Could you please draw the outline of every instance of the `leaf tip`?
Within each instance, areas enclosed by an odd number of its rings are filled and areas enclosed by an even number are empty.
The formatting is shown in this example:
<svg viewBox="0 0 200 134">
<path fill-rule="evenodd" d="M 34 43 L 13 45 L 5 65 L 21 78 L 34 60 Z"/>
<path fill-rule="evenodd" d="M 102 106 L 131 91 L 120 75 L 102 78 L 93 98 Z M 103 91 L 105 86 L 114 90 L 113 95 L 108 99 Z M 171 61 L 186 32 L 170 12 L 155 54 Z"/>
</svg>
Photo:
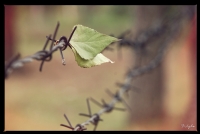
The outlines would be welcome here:
<svg viewBox="0 0 200 134">
<path fill-rule="evenodd" d="M 110 61 L 111 64 L 112 62 L 112 64 L 116 62 L 112 61 Z"/>
</svg>

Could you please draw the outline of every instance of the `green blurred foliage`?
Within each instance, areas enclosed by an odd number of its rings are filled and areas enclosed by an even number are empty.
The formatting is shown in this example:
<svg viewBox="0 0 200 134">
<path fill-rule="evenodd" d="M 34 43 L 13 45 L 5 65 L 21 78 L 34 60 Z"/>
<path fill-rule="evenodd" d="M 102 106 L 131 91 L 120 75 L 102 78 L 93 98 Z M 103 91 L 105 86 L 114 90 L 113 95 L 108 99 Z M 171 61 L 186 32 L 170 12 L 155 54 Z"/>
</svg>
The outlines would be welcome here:
<svg viewBox="0 0 200 134">
<path fill-rule="evenodd" d="M 57 34 L 57 39 L 64 35 L 64 36 L 69 37 L 70 34 L 74 25 L 79 24 L 92 28 L 100 32 L 108 35 L 113 34 L 117 36 L 124 31 L 128 29 L 133 25 L 134 21 L 134 15 L 133 13 L 134 7 L 132 6 L 81 6 L 83 5 L 77 6 L 67 6 L 16 6 L 15 28 L 15 32 L 17 44 L 20 48 L 19 49 L 22 53 L 26 50 L 27 53 L 31 53 L 27 51 L 27 47 L 31 47 L 30 51 L 34 49 L 34 51 L 38 49 L 37 47 L 41 48 L 43 44 L 40 44 L 46 40 L 45 36 L 52 34 L 58 21 L 60 22 L 60 26 L 59 30 Z"/>
</svg>

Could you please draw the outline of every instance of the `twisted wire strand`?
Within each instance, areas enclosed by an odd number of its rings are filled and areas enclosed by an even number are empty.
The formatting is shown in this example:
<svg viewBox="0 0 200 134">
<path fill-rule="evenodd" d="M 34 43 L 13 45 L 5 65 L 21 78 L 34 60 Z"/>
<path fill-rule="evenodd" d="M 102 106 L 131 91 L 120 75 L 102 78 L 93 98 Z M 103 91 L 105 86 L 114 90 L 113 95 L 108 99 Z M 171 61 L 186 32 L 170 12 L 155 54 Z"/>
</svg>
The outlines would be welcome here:
<svg viewBox="0 0 200 134">
<path fill-rule="evenodd" d="M 176 37 L 179 32 L 180 28 L 180 24 L 178 21 L 174 21 L 177 22 L 169 25 L 172 26 L 172 30 L 168 33 L 170 33 L 160 46 L 160 48 L 157 53 L 153 60 L 150 61 L 147 65 L 140 67 L 136 68 L 134 67 L 130 70 L 126 76 L 124 83 L 119 90 L 115 96 L 112 97 L 114 98 L 95 114 L 90 117 L 89 119 L 82 123 L 77 125 L 76 126 L 76 127 L 72 129 L 75 131 L 80 131 L 85 130 L 85 126 L 95 122 L 97 118 L 99 118 L 102 114 L 110 112 L 113 110 L 116 103 L 120 102 L 120 99 L 122 99 L 123 94 L 129 91 L 131 86 L 132 80 L 136 77 L 146 73 L 156 68 L 160 64 L 163 59 L 163 58 L 168 46 L 172 40 Z M 58 49 L 64 48 L 62 47 L 67 45 L 62 41 L 58 43 L 58 44 L 48 51 L 45 50 L 39 51 L 34 54 L 30 56 L 28 56 L 22 59 L 19 59 L 20 55 L 19 54 L 10 61 L 5 67 L 5 78 L 15 69 L 21 67 L 26 63 L 30 63 L 34 60 L 39 60 L 43 61 L 47 58 L 49 57 L 51 58 L 52 53 L 53 53 Z M 124 39 L 120 42 L 123 44 L 129 44 L 127 45 L 133 44 L 132 47 L 135 46 L 136 43 L 129 40 Z M 150 35 L 145 38 L 144 37 L 142 41 L 139 39 L 140 44 L 145 44 L 141 42 L 149 42 L 148 41 L 148 37 L 151 38 L 153 37 L 151 31 L 151 34 L 146 35 Z M 159 32 L 156 29 L 152 31 Z M 158 33 L 153 34 L 156 36 L 157 34 Z M 179 20 L 178 16 L 176 19 Z M 103 100 L 104 104 L 106 103 Z M 180 14 L 183 15 L 183 14 L 184 13 Z M 161 28 L 162 30 L 162 25 Z"/>
<path fill-rule="evenodd" d="M 29 63 L 33 61 L 34 60 L 45 61 L 43 60 L 49 57 L 56 51 L 59 49 L 60 49 L 66 44 L 62 41 L 60 42 L 50 50 L 48 51 L 45 50 L 36 52 L 36 53 L 30 56 L 24 57 L 26 58 L 19 59 L 20 55 L 18 54 L 14 59 L 7 63 L 7 65 L 5 67 L 5 77 L 6 79 L 8 75 L 15 69 L 22 67 L 25 63 Z"/>
<path fill-rule="evenodd" d="M 133 78 L 135 78 L 135 77 L 143 74 L 149 71 L 150 71 L 158 66 L 161 62 L 163 58 L 164 52 L 167 46 L 167 43 L 165 43 L 161 49 L 158 51 L 160 51 L 156 57 L 147 65 L 143 67 L 137 69 L 133 69 L 133 70 L 129 72 L 125 79 L 123 86 L 119 89 L 119 91 L 117 95 L 119 97 L 114 97 L 110 102 L 109 104 L 108 102 L 108 107 L 104 107 L 98 112 L 86 121 L 81 124 L 80 124 L 82 129 L 83 128 L 87 125 L 88 125 L 93 122 L 98 117 L 96 116 L 100 116 L 105 113 L 109 111 L 115 107 L 115 104 L 119 102 L 119 98 L 121 99 L 124 93 L 128 92 L 130 89 Z M 76 126 L 78 127 L 74 128 L 74 131 L 80 130 L 80 126 Z"/>
<path fill-rule="evenodd" d="M 120 99 L 122 99 L 123 94 L 128 92 L 131 88 L 131 84 L 133 79 L 138 76 L 142 75 L 154 69 L 159 66 L 162 61 L 165 54 L 170 43 L 179 35 L 181 28 L 181 21 L 183 14 L 184 13 L 176 13 L 178 14 L 176 17 L 172 18 L 175 23 L 173 25 L 169 22 L 168 22 L 170 27 L 171 25 L 171 30 L 168 31 L 169 35 L 166 37 L 158 50 L 156 55 L 148 64 L 141 67 L 134 67 L 130 70 L 126 76 L 123 86 L 121 86 L 121 87 L 115 96 L 113 96 L 113 99 L 107 105 L 107 107 L 104 107 L 101 109 L 95 114 L 89 118 L 89 119 L 82 123 L 76 126 L 73 130 L 74 131 L 79 131 L 85 129 L 85 126 L 90 124 L 91 123 L 95 122 L 95 119 L 103 114 L 110 111 L 115 108 L 114 107 L 116 103 L 120 102 Z M 167 27 L 164 25 L 160 25 L 160 27 L 155 27 L 155 29 L 150 29 L 152 30 L 149 35 L 150 35 L 150 37 L 146 37 L 142 42 L 140 39 L 139 43 L 140 42 L 139 44 L 144 44 L 144 43 L 149 40 L 146 38 L 151 38 L 153 37 L 152 34 L 156 36 L 157 36 L 159 32 L 164 30 L 162 29 Z M 132 47 L 135 47 L 135 42 L 131 42 L 130 40 L 123 39 L 119 45 L 121 45 L 125 43 L 128 43 L 128 45 L 132 44 Z M 149 33 L 148 30 L 147 33 Z"/>
</svg>

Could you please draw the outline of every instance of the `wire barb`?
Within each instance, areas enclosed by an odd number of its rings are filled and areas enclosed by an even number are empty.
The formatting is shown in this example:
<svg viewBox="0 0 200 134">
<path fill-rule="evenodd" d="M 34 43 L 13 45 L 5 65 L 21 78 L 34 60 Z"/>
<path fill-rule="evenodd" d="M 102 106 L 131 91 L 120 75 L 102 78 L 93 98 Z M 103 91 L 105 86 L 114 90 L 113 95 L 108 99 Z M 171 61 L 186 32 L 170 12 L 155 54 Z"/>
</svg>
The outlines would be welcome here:
<svg viewBox="0 0 200 134">
<path fill-rule="evenodd" d="M 44 52 L 46 48 L 46 47 L 48 44 L 49 40 L 52 40 L 52 42 L 50 46 L 50 52 L 52 50 L 53 44 L 54 44 L 56 35 L 60 24 L 58 23 L 60 22 L 58 22 L 55 30 L 53 35 L 53 39 L 51 39 L 51 36 L 48 37 L 43 49 Z M 43 65 L 46 58 L 46 56 L 42 61 L 40 65 L 40 69 L 39 69 L 41 73 Z M 52 58 L 52 54 L 50 55 L 49 56 L 50 59 L 48 60 L 49 62 Z"/>
<path fill-rule="evenodd" d="M 73 128 L 69 120 L 65 114 L 64 115 L 64 116 L 67 121 L 69 125 L 70 126 L 68 126 L 64 124 L 60 124 L 60 126 L 66 127 L 74 131 L 76 127 L 76 132 L 77 131 L 83 131 L 87 129 L 83 127 L 85 126 L 83 126 L 79 124 L 77 124 L 75 128 L 74 126 Z"/>
<path fill-rule="evenodd" d="M 66 65 L 66 64 L 62 51 L 61 47 L 60 50 L 62 60 L 62 64 L 65 65 Z"/>
<path fill-rule="evenodd" d="M 96 101 L 96 100 L 91 97 L 90 100 L 92 101 L 99 106 L 106 109 L 105 113 L 106 112 L 108 112 L 108 113 L 112 111 L 113 109 L 121 111 L 125 111 L 125 109 L 121 108 L 114 107 L 114 106 L 107 103 L 102 99 L 102 102 L 103 104 L 100 103 Z"/>
<path fill-rule="evenodd" d="M 97 114 L 92 115 L 96 117 L 94 118 L 92 124 L 96 127 L 94 127 L 93 131 L 95 131 L 98 125 L 99 120 L 100 121 L 104 121 L 101 119 L 100 118 L 98 114 Z M 89 115 L 88 114 L 80 113 L 79 114 L 79 115 L 89 117 L 91 118 L 92 116 L 89 102 L 89 99 L 85 100 L 87 101 L 87 103 Z"/>
<path fill-rule="evenodd" d="M 77 28 L 77 26 L 75 26 L 68 40 L 67 39 L 65 36 L 65 40 L 67 40 L 66 44 L 63 48 L 63 52 L 67 47 L 68 45 L 71 49 L 70 41 L 74 33 Z M 62 37 L 61 38 L 59 41 L 61 41 Z"/>
<path fill-rule="evenodd" d="M 42 61 L 39 68 L 40 72 L 42 71 L 42 68 L 45 61 L 48 62 L 46 61 L 51 61 L 52 59 L 52 54 L 59 49 L 61 50 L 65 45 L 66 47 L 66 43 L 63 40 L 59 42 L 58 41 L 56 46 L 53 46 L 53 44 L 55 41 L 56 34 L 58 30 L 59 26 L 59 22 L 58 22 L 55 30 L 53 35 L 53 39 L 51 39 L 51 35 L 47 36 L 47 39 L 44 45 L 43 50 L 41 50 L 30 56 L 28 56 L 22 59 L 19 59 L 20 55 L 19 54 L 13 59 L 8 62 L 5 66 L 5 80 L 8 76 L 8 74 L 9 74 L 15 69 L 21 67 L 26 63 L 32 62 L 34 60 Z M 49 42 L 49 40 L 52 40 L 51 47 L 50 45 L 50 49 L 49 51 L 45 50 Z M 63 65 L 66 64 L 65 61 L 63 54 L 61 52 L 62 61 Z"/>
<path fill-rule="evenodd" d="M 120 102 L 121 102 L 128 107 L 131 112 L 131 109 L 129 105 L 127 104 L 125 100 L 120 97 L 119 92 L 116 92 L 116 94 L 111 93 L 111 92 L 108 88 L 106 91 L 108 95 L 114 98 L 115 98 Z"/>
</svg>

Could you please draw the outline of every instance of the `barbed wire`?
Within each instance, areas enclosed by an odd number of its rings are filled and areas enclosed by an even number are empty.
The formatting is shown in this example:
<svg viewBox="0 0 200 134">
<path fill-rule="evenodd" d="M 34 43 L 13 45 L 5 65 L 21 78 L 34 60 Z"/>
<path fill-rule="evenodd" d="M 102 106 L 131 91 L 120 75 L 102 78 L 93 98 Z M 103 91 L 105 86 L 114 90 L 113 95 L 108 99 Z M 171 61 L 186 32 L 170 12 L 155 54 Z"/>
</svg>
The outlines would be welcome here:
<svg viewBox="0 0 200 134">
<path fill-rule="evenodd" d="M 5 78 L 7 78 L 7 77 L 12 71 L 13 70 L 23 66 L 25 63 L 29 63 L 33 61 L 34 60 L 44 61 L 44 59 L 50 57 L 52 53 L 59 49 L 64 48 L 62 47 L 66 44 L 64 42 L 60 42 L 60 43 L 52 48 L 52 50 L 48 51 L 39 51 L 34 54 L 30 56 L 28 56 L 22 59 L 19 59 L 20 55 L 21 54 L 16 54 L 18 55 L 14 57 L 5 67 Z"/>
<path fill-rule="evenodd" d="M 111 110 L 115 109 L 115 104 L 119 102 L 122 102 L 122 98 L 123 94 L 128 92 L 131 88 L 131 83 L 134 77 L 141 75 L 149 71 L 150 71 L 155 68 L 161 63 L 164 53 L 165 50 L 167 46 L 167 43 L 165 43 L 161 49 L 158 51 L 160 51 L 156 57 L 147 65 L 141 68 L 135 69 L 130 71 L 125 79 L 123 86 L 120 88 L 118 92 L 114 95 L 112 101 L 111 99 L 110 103 L 104 103 L 106 102 L 102 100 L 103 103 L 102 108 L 101 110 L 92 116 L 86 121 L 81 124 L 80 124 L 73 129 L 75 131 L 79 131 L 83 129 L 84 128 L 85 130 L 85 126 L 91 124 L 89 123 L 93 123 L 97 120 L 95 119 L 98 118 L 104 113 L 107 113 L 113 111 Z M 90 100 L 94 101 L 94 99 L 90 98 Z M 98 105 L 100 105 L 99 103 Z M 127 104 L 126 106 L 128 106 Z M 129 108 L 130 110 L 130 107 Z"/>
<path fill-rule="evenodd" d="M 120 88 L 115 94 L 111 93 L 108 89 L 107 92 L 112 98 L 112 100 L 108 103 L 106 103 L 102 98 L 102 104 L 92 98 L 87 98 L 87 103 L 89 114 L 84 114 L 80 113 L 80 115 L 85 116 L 90 118 L 84 122 L 73 127 L 72 126 L 69 120 L 65 114 L 64 115 L 64 116 L 67 121 L 69 125 L 60 124 L 60 125 L 68 128 L 74 131 L 83 131 L 87 129 L 85 126 L 91 124 L 95 125 L 94 129 L 95 131 L 99 122 L 99 121 L 103 121 L 100 117 L 102 114 L 111 112 L 115 110 L 125 111 L 125 109 L 115 107 L 115 104 L 119 102 L 123 103 L 127 107 L 128 107 L 130 111 L 131 109 L 128 105 L 123 99 L 123 95 L 129 91 L 134 88 L 136 88 L 131 85 L 133 79 L 136 77 L 151 71 L 152 70 L 159 66 L 159 65 L 163 59 L 163 58 L 168 46 L 173 39 L 176 38 L 180 30 L 180 18 L 176 17 L 177 21 L 173 25 L 169 24 L 171 28 L 169 30 L 168 28 L 169 35 L 168 35 L 160 46 L 159 50 L 158 50 L 156 55 L 148 64 L 141 67 L 139 67 L 133 66 L 133 68 L 129 70 L 126 76 L 123 84 L 117 84 Z M 34 54 L 30 56 L 28 56 L 22 59 L 19 59 L 20 55 L 20 54 L 17 55 L 5 65 L 5 78 L 15 69 L 21 67 L 26 63 L 32 62 L 34 60 L 38 60 L 43 62 L 41 62 L 40 71 L 41 71 L 42 66 L 45 61 L 50 61 L 52 58 L 52 54 L 59 49 L 60 50 L 63 62 L 64 64 L 64 58 L 62 54 L 62 49 L 67 47 L 67 43 L 63 40 L 59 40 L 59 42 L 57 42 L 57 45 L 53 46 L 53 42 L 56 42 L 55 38 L 59 25 L 59 23 L 58 23 L 52 39 L 51 39 L 51 35 L 49 35 L 42 51 L 39 51 Z M 161 34 L 162 33 L 166 33 L 166 31 L 165 31 L 167 27 L 166 25 L 162 25 L 162 22 L 160 22 L 161 25 L 152 26 L 151 28 L 139 34 L 134 41 L 127 39 L 123 38 L 125 37 L 123 36 L 130 32 L 128 31 L 127 31 L 121 35 L 120 34 L 121 40 L 122 39 L 118 45 L 120 47 L 125 45 L 130 46 L 134 48 L 145 48 L 149 41 L 150 40 L 155 37 Z M 101 107 L 101 109 L 96 113 L 92 115 L 90 107 L 89 100 Z M 49 51 L 45 50 L 49 40 L 53 40 L 52 41 Z M 108 47 L 107 50 L 112 50 L 114 49 Z M 71 34 L 70 39 L 72 35 L 73 34 Z"/>
<path fill-rule="evenodd" d="M 42 67 L 45 61 L 47 62 L 52 60 L 52 54 L 59 49 L 61 54 L 62 62 L 63 65 L 67 64 L 65 62 L 65 60 L 62 51 L 63 51 L 69 46 L 69 42 L 73 34 L 76 29 L 76 26 L 73 30 L 69 38 L 69 40 L 64 36 L 62 36 L 59 40 L 55 40 L 56 35 L 60 24 L 58 22 L 55 30 L 53 36 L 53 37 L 51 40 L 51 35 L 47 36 L 46 35 L 47 40 L 45 44 L 44 45 L 43 50 L 39 51 L 34 54 L 30 56 L 28 56 L 22 59 L 19 59 L 20 55 L 21 54 L 18 54 L 5 65 L 5 78 L 7 78 L 10 73 L 15 69 L 22 67 L 25 63 L 29 63 L 33 61 L 33 60 L 37 60 L 42 61 L 40 65 L 40 66 L 39 70 L 42 71 Z M 49 51 L 45 50 L 49 42 L 50 39 L 52 42 L 50 46 Z"/>
<path fill-rule="evenodd" d="M 28 56 L 22 59 L 18 59 L 20 58 L 20 54 L 18 54 L 12 59 L 6 63 L 5 68 L 5 79 L 7 78 L 10 73 L 11 75 L 11 72 L 15 69 L 22 67 L 25 63 L 29 63 L 33 61 L 34 60 L 41 60 L 42 62 L 40 67 L 40 71 L 41 71 L 44 61 L 50 61 L 52 58 L 52 53 L 56 51 L 59 48 L 63 47 L 63 45 L 65 44 L 61 43 L 58 45 L 54 47 L 53 46 L 53 40 L 52 43 L 50 46 L 50 50 L 48 51 L 45 50 L 48 44 L 51 37 L 51 35 L 49 35 L 46 41 L 46 43 L 45 43 L 42 51 L 39 51 L 34 54 L 30 56 Z M 54 40 L 59 26 L 59 22 L 58 21 L 56 28 L 54 32 L 53 38 Z"/>
<path fill-rule="evenodd" d="M 147 43 L 154 38 L 161 34 L 167 33 L 165 32 L 169 33 L 167 37 L 161 42 L 163 42 L 160 46 L 155 57 L 148 64 L 141 67 L 133 66 L 134 67 L 130 70 L 129 70 L 125 78 L 125 80 L 123 84 L 118 84 L 121 88 L 114 94 L 107 90 L 108 94 L 113 97 L 111 101 L 107 104 L 102 98 L 102 104 L 98 102 L 92 98 L 87 99 L 87 100 L 89 115 L 83 114 L 79 114 L 89 117 L 89 119 L 84 122 L 80 124 L 76 125 L 77 126 L 71 130 L 76 131 L 81 131 L 86 130 L 85 126 L 90 124 L 91 123 L 95 125 L 94 131 L 95 130 L 96 130 L 98 122 L 100 121 L 100 117 L 102 114 L 111 112 L 114 109 L 116 109 L 124 111 L 124 109 L 116 108 L 115 105 L 116 103 L 120 102 L 124 104 L 131 110 L 131 109 L 126 102 L 122 99 L 123 95 L 129 91 L 131 90 L 129 89 L 136 88 L 131 85 L 132 81 L 135 77 L 140 76 L 148 72 L 149 72 L 159 66 L 162 61 L 165 54 L 167 50 L 168 45 L 179 35 L 181 27 L 181 17 L 184 15 L 181 13 L 174 17 L 172 21 L 174 22 L 172 26 L 169 22 L 168 28 L 166 24 L 166 23 L 160 22 L 161 25 L 163 23 L 163 25 L 152 26 L 151 28 L 137 36 L 136 40 L 134 41 L 128 40 L 123 38 L 125 34 L 130 32 L 128 31 L 125 32 L 121 35 L 120 36 L 121 42 L 118 43 L 119 47 L 124 46 L 124 43 L 125 44 L 134 48 L 142 48 L 144 49 Z M 103 108 L 98 111 L 98 112 L 92 115 L 90 111 L 89 100 L 93 101 L 96 104 L 101 107 Z M 106 50 L 112 50 L 110 48 Z M 67 119 L 69 124 L 70 124 L 68 119 Z M 63 124 L 60 125 L 63 126 Z M 168 29 L 166 30 L 167 27 Z"/>
</svg>

